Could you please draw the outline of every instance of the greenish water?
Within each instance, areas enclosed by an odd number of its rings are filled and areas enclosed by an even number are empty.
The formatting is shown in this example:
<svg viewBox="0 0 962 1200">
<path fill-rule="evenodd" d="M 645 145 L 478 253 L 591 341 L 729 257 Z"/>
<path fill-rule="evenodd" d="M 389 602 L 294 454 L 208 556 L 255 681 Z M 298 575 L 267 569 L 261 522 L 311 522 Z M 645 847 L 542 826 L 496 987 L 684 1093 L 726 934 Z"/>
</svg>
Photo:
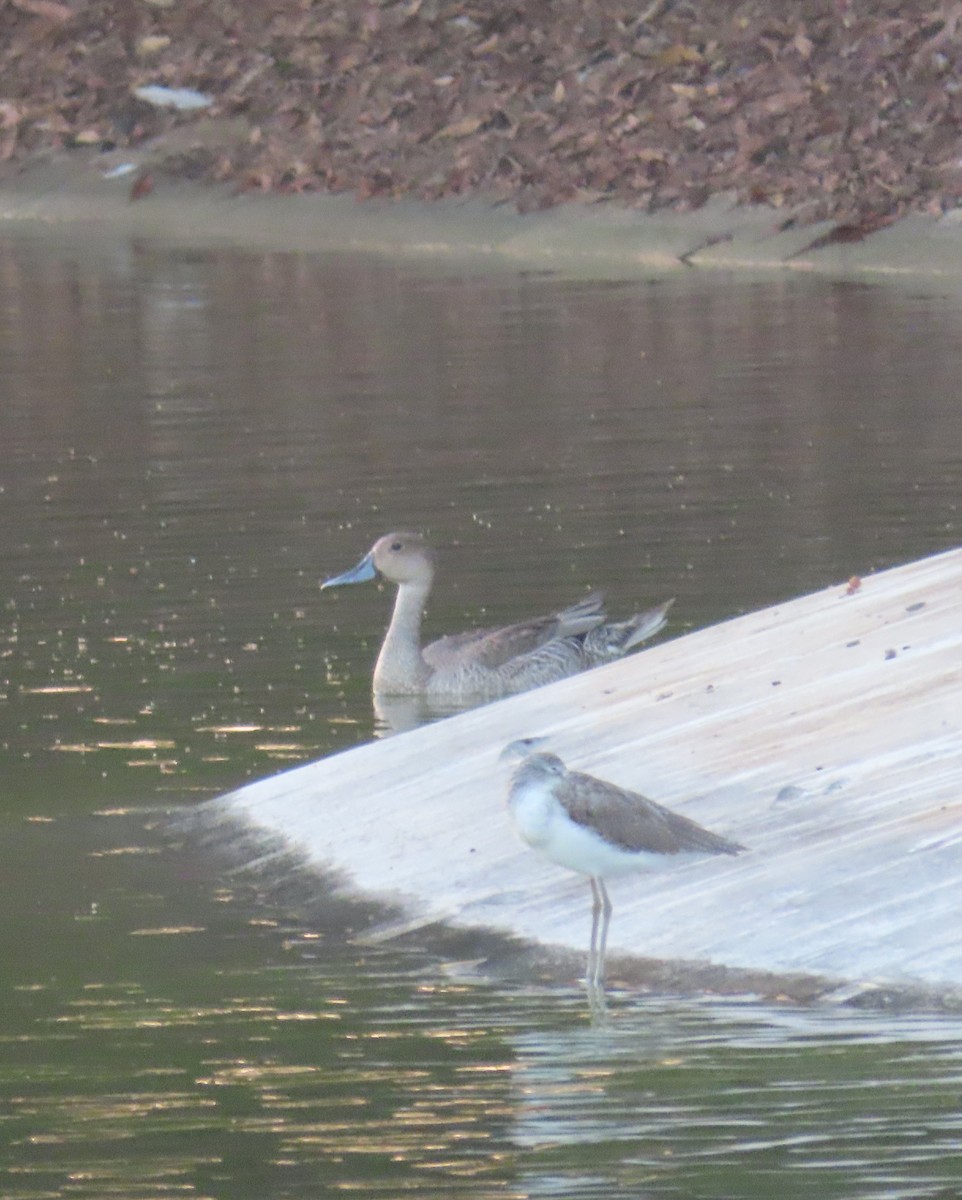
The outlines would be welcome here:
<svg viewBox="0 0 962 1200">
<path fill-rule="evenodd" d="M 424 934 L 406 944 L 368 945 L 369 910 L 317 892 L 307 908 L 166 830 L 165 814 L 282 768 L 375 736 L 368 675 L 391 598 L 374 587 L 320 595 L 316 581 L 348 566 L 388 527 L 425 528 L 442 548 L 444 569 L 428 620 L 434 633 L 541 612 L 602 585 L 615 612 L 677 596 L 672 633 L 956 544 L 962 463 L 957 367 L 962 340 L 958 299 L 812 281 L 748 283 L 695 276 L 634 286 L 435 273 L 360 259 L 170 250 L 140 244 L 0 242 L 0 543 L 4 602 L 0 664 L 0 1196 L 20 1198 L 404 1196 L 946 1197 L 959 1195 L 962 1023 L 932 1016 L 812 1010 L 694 997 L 616 995 L 608 1025 L 591 1025 L 581 991 L 476 963 L 488 948 Z"/>
</svg>

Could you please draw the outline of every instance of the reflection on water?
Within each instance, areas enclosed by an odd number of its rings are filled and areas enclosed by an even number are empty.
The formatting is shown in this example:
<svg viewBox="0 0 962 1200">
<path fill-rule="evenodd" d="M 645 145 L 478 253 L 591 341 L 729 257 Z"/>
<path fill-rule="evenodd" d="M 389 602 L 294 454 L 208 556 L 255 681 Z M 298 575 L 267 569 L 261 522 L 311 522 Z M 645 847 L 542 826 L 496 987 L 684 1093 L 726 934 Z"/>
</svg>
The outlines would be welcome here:
<svg viewBox="0 0 962 1200">
<path fill-rule="evenodd" d="M 19 958 L 0 995 L 0 1113 L 6 1151 L 0 1163 L 0 1194 L 11 1199 L 80 1196 L 316 1197 L 330 1195 L 697 1196 L 873 1197 L 949 1195 L 962 1169 L 962 1027 L 941 1018 L 785 1008 L 731 1001 L 616 995 L 606 1025 L 588 1023 L 581 988 L 482 978 L 467 964 L 442 966 L 424 948 L 361 947 L 344 931 L 366 918 L 342 902 L 331 925 L 303 926 L 248 882 L 211 884 L 197 855 L 155 845 L 133 816 L 116 815 L 81 833 L 83 876 L 50 890 L 41 928 L 60 952 L 55 968 L 39 949 L 28 964 Z M 32 856 L 59 846 L 30 831 L 15 839 L 19 862 L 36 869 Z M 23 921 L 32 901 L 14 889 L 5 897 L 4 922 Z"/>
<path fill-rule="evenodd" d="M 377 722 L 418 721 L 438 713 L 373 713 L 368 681 L 392 597 L 376 587 L 348 598 L 318 593 L 317 581 L 355 559 L 388 527 L 423 528 L 443 549 L 427 636 L 539 614 L 602 586 L 615 613 L 676 596 L 674 632 L 956 543 L 962 478 L 958 300 L 804 280 L 742 283 L 699 277 L 630 285 L 432 273 L 374 261 L 8 240 L 0 244 L 0 527 L 4 603 L 0 642 L 0 1127 L 0 1196 L 261 1197 L 333 1195 L 773 1196 L 886 1197 L 950 1194 L 959 1175 L 959 1028 L 946 1020 L 781 1011 L 759 1005 L 616 996 L 608 1026 L 588 1025 L 581 990 L 473 974 L 421 947 L 362 946 L 365 912 L 323 895 L 310 924 L 188 847 L 171 849 L 144 828 L 157 804 L 187 803 L 373 736 Z"/>
<path fill-rule="evenodd" d="M 562 1194 L 602 1195 L 618 1184 L 619 1194 L 694 1195 L 863 1196 L 928 1195 L 953 1185 L 962 1164 L 962 1112 L 956 1104 L 945 1105 L 946 1091 L 960 1077 L 960 1032 L 925 1020 L 888 1024 L 836 1014 L 779 1012 L 753 1006 L 742 1012 L 730 1005 L 650 1002 L 636 1009 L 601 1039 L 592 1032 L 524 1035 L 513 1044 L 521 1050 L 519 1077 L 526 1098 L 514 1139 L 536 1159 L 536 1177 L 545 1172 Z"/>
</svg>

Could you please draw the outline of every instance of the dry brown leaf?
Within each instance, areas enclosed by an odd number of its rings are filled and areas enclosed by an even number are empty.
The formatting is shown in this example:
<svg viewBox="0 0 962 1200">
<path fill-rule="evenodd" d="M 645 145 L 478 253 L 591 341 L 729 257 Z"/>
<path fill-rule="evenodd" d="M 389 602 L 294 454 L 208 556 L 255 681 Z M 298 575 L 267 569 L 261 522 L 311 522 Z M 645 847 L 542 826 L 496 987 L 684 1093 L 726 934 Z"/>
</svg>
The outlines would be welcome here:
<svg viewBox="0 0 962 1200">
<path fill-rule="evenodd" d="M 457 139 L 469 136 L 477 131 L 485 124 L 486 118 L 481 116 L 469 116 L 445 126 L 434 135 L 434 140 Z"/>
<path fill-rule="evenodd" d="M 667 156 L 663 150 L 656 148 L 650 148 L 646 147 L 635 151 L 633 157 L 639 161 L 645 163 L 659 163 L 667 161 Z"/>
<path fill-rule="evenodd" d="M 74 15 L 72 10 L 66 5 L 59 3 L 54 0 L 11 0 L 12 6 L 28 13 L 56 23 L 61 23 L 67 21 Z"/>
<path fill-rule="evenodd" d="M 794 37 L 792 44 L 799 55 L 806 62 L 810 59 L 814 46 L 813 42 L 804 34 L 800 32 Z"/>
<path fill-rule="evenodd" d="M 138 56 L 143 57 L 150 57 L 168 48 L 171 43 L 171 37 L 164 35 L 151 35 L 140 38 L 137 43 L 135 49 Z"/>
<path fill-rule="evenodd" d="M 21 115 L 16 106 L 7 102 L 0 102 L 0 161 L 5 161 L 12 156 L 16 148 L 18 137 L 18 127 Z"/>
<path fill-rule="evenodd" d="M 677 43 L 668 47 L 655 56 L 655 61 L 658 66 L 664 68 L 670 68 L 688 64 L 697 64 L 703 62 L 703 57 L 696 47 Z"/>
<path fill-rule="evenodd" d="M 138 201 L 151 193 L 154 186 L 153 178 L 149 172 L 145 172 L 138 177 L 132 185 L 129 194 L 129 198 L 131 202 Z"/>
</svg>

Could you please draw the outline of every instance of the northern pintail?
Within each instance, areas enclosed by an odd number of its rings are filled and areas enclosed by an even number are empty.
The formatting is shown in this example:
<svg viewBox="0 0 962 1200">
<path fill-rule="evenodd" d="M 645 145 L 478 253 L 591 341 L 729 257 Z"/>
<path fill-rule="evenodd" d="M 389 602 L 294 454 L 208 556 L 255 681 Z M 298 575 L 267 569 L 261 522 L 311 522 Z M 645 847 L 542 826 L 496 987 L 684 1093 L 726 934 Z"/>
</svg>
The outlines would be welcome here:
<svg viewBox="0 0 962 1200">
<path fill-rule="evenodd" d="M 526 738 L 511 743 L 501 752 L 501 759 L 523 758 L 511 777 L 508 798 L 509 813 L 520 837 L 552 862 L 589 877 L 592 894 L 592 927 L 586 977 L 589 993 L 603 990 L 606 945 L 612 909 L 604 878 L 641 869 L 660 870 L 702 855 L 736 855 L 746 848 L 719 835 L 641 795 L 595 777 L 568 770 L 561 759 L 552 753 L 531 750 L 545 738 Z"/>
<path fill-rule="evenodd" d="M 595 593 L 568 608 L 549 615 L 502 628 L 482 629 L 444 637 L 422 647 L 420 641 L 422 615 L 433 581 L 437 554 L 418 533 L 398 532 L 382 536 L 352 570 L 321 582 L 324 589 L 371 580 L 380 575 L 398 586 L 392 617 L 374 669 L 373 690 L 381 695 L 420 695 L 492 699 L 537 687 L 617 659 L 664 627 L 673 600 L 620 622 L 607 622 L 601 594 Z"/>
</svg>

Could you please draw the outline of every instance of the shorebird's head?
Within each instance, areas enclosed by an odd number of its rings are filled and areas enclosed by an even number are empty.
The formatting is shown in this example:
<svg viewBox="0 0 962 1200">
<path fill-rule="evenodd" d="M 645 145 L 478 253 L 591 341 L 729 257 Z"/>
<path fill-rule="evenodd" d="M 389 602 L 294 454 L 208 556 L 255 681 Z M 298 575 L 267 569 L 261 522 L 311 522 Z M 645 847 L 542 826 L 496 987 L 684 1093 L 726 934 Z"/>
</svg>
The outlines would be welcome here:
<svg viewBox="0 0 962 1200">
<path fill-rule="evenodd" d="M 537 752 L 525 756 L 514 772 L 511 781 L 512 788 L 534 785 L 543 785 L 550 788 L 569 774 L 564 763 L 557 755 L 546 752 Z"/>
<path fill-rule="evenodd" d="M 533 784 L 546 784 L 550 786 L 556 779 L 565 777 L 567 770 L 559 756 L 538 749 L 551 740 L 546 736 L 528 736 L 513 741 L 506 745 L 499 755 L 499 761 L 515 761 L 519 763 L 511 775 L 511 788 Z"/>
<path fill-rule="evenodd" d="M 347 572 L 324 581 L 320 584 L 323 589 L 371 580 L 379 574 L 389 581 L 400 585 L 413 583 L 429 589 L 433 578 L 436 554 L 419 533 L 407 532 L 394 532 L 381 537 L 362 560 Z"/>
<path fill-rule="evenodd" d="M 500 753 L 499 758 L 501 762 L 522 760 L 534 753 L 550 739 L 546 736 L 530 736 L 517 739 L 507 744 Z"/>
</svg>

